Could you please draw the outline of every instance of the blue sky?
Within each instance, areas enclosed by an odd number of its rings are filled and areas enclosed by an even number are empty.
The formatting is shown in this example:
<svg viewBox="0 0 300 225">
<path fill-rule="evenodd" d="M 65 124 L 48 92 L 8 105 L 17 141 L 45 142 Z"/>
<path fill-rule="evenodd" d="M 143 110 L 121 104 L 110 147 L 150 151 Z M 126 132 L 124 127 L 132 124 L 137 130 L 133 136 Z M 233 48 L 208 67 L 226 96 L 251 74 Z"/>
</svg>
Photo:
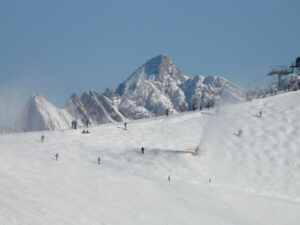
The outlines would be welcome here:
<svg viewBox="0 0 300 225">
<path fill-rule="evenodd" d="M 92 89 L 101 92 L 107 87 L 115 88 L 148 59 L 160 54 L 166 55 L 187 75 L 192 76 L 196 74 L 218 74 L 244 87 L 249 83 L 253 86 L 265 83 L 267 79 L 265 75 L 271 65 L 290 64 L 300 53 L 300 1 L 278 0 L 248 0 L 193 1 L 135 0 L 129 1 L 115 0 L 104 1 L 88 0 L 84 1 L 70 0 L 53 0 L 49 1 L 29 0 L 0 0 L 0 89 L 8 91 L 12 90 L 21 91 L 22 98 L 28 98 L 31 92 L 39 92 L 57 106 L 63 107 L 71 93 L 75 92 L 80 95 L 86 90 Z"/>
</svg>

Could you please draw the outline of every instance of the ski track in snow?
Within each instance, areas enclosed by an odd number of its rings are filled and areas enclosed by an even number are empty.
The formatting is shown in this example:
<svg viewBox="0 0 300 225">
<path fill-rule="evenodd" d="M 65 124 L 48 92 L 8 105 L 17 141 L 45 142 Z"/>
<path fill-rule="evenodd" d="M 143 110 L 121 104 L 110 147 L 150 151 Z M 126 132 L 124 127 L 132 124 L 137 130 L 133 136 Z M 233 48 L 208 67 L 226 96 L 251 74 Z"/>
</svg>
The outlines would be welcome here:
<svg viewBox="0 0 300 225">
<path fill-rule="evenodd" d="M 91 134 L 82 134 L 80 130 L 61 130 L 0 135 L 0 224 L 28 224 L 32 225 L 49 224 L 181 224 L 234 224 L 238 225 L 269 224 L 299 224 L 300 218 L 300 131 L 300 107 L 298 103 L 300 99 L 300 93 L 292 92 L 272 97 L 231 105 L 227 105 L 214 110 L 199 112 L 188 112 L 167 117 L 159 117 L 128 122 L 128 131 L 123 130 L 123 123 L 107 124 L 90 128 Z M 198 156 L 182 152 L 185 148 L 199 145 L 200 151 Z M 244 131 L 241 137 L 236 136 L 240 128 Z M 45 143 L 40 142 L 41 134 L 45 134 Z M 140 154 L 141 146 L 145 146 L 145 155 Z M 97 157 L 101 155 L 101 165 L 97 164 Z M 263 110 L 263 117 L 259 118 L 257 113 Z M 59 153 L 59 160 L 55 161 L 55 153 Z M 208 183 L 208 178 L 212 178 L 212 184 Z M 166 179 L 170 174 L 171 182 Z"/>
</svg>

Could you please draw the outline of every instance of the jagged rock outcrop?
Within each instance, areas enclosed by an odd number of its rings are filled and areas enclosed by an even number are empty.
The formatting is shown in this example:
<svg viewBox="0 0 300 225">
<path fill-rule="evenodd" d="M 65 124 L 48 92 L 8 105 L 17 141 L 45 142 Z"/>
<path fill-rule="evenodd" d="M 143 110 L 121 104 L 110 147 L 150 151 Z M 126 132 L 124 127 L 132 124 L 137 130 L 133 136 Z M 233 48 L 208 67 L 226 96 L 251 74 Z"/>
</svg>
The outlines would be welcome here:
<svg viewBox="0 0 300 225">
<path fill-rule="evenodd" d="M 120 121 L 124 121 L 124 116 L 119 112 L 118 107 L 118 106 L 114 104 L 114 101 L 103 95 L 94 91 L 88 91 L 82 94 L 81 100 L 84 106 L 87 111 L 89 118 L 97 124 L 104 123 Z"/>
<path fill-rule="evenodd" d="M 73 93 L 70 98 L 67 102 L 65 106 L 65 110 L 70 113 L 73 117 L 78 123 L 78 125 L 82 125 L 87 123 L 85 122 L 90 119 L 84 105 L 81 101 L 76 93 Z"/>
<path fill-rule="evenodd" d="M 103 94 L 105 96 L 111 100 L 111 101 L 118 102 L 119 98 L 120 100 L 120 95 L 114 92 L 115 91 L 111 88 L 107 88 Z"/>
</svg>

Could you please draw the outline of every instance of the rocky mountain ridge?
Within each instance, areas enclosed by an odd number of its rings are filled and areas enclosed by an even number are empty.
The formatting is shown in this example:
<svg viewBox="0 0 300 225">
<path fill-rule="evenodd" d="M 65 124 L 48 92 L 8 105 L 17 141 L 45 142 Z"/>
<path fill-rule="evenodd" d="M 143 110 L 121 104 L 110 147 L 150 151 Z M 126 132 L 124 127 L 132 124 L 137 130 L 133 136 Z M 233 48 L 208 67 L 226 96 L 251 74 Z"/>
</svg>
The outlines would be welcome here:
<svg viewBox="0 0 300 225">
<path fill-rule="evenodd" d="M 85 91 L 80 98 L 76 93 L 73 93 L 67 102 L 64 109 L 58 109 L 50 103 L 42 96 L 38 94 L 33 94 L 24 108 L 18 124 L 22 129 L 26 126 L 26 130 L 46 130 L 60 128 L 69 128 L 72 120 L 77 120 L 79 125 L 83 126 L 88 119 L 92 125 L 113 122 L 118 122 L 135 119 L 147 118 L 164 114 L 167 109 L 172 109 L 175 113 L 191 109 L 192 104 L 205 107 L 213 102 L 235 102 L 245 100 L 245 93 L 243 89 L 223 78 L 219 76 L 210 76 L 206 77 L 199 75 L 190 78 L 182 73 L 167 56 L 160 55 L 149 60 L 143 65 L 133 72 L 129 78 L 119 85 L 115 92 L 112 88 L 107 88 L 103 94 L 93 91 Z"/>
</svg>

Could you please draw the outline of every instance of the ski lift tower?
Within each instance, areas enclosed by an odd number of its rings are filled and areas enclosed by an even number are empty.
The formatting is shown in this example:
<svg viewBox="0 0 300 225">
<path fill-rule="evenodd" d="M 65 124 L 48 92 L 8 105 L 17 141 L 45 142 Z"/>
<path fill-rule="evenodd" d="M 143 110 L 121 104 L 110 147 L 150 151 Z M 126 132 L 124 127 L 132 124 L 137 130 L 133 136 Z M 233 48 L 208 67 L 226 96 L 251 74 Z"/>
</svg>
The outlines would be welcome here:
<svg viewBox="0 0 300 225">
<path fill-rule="evenodd" d="M 293 71 L 292 72 L 298 75 L 300 75 L 300 57 L 297 57 L 296 62 L 293 62 L 291 65 L 291 67 Z"/>
<path fill-rule="evenodd" d="M 279 65 L 275 66 L 273 66 L 272 65 L 271 70 L 267 75 L 272 76 L 277 75 L 278 77 L 278 86 L 281 86 L 282 82 L 282 76 L 283 76 L 293 73 L 293 68 L 289 66 Z M 300 60 L 299 58 L 299 62 L 300 64 Z"/>
</svg>

